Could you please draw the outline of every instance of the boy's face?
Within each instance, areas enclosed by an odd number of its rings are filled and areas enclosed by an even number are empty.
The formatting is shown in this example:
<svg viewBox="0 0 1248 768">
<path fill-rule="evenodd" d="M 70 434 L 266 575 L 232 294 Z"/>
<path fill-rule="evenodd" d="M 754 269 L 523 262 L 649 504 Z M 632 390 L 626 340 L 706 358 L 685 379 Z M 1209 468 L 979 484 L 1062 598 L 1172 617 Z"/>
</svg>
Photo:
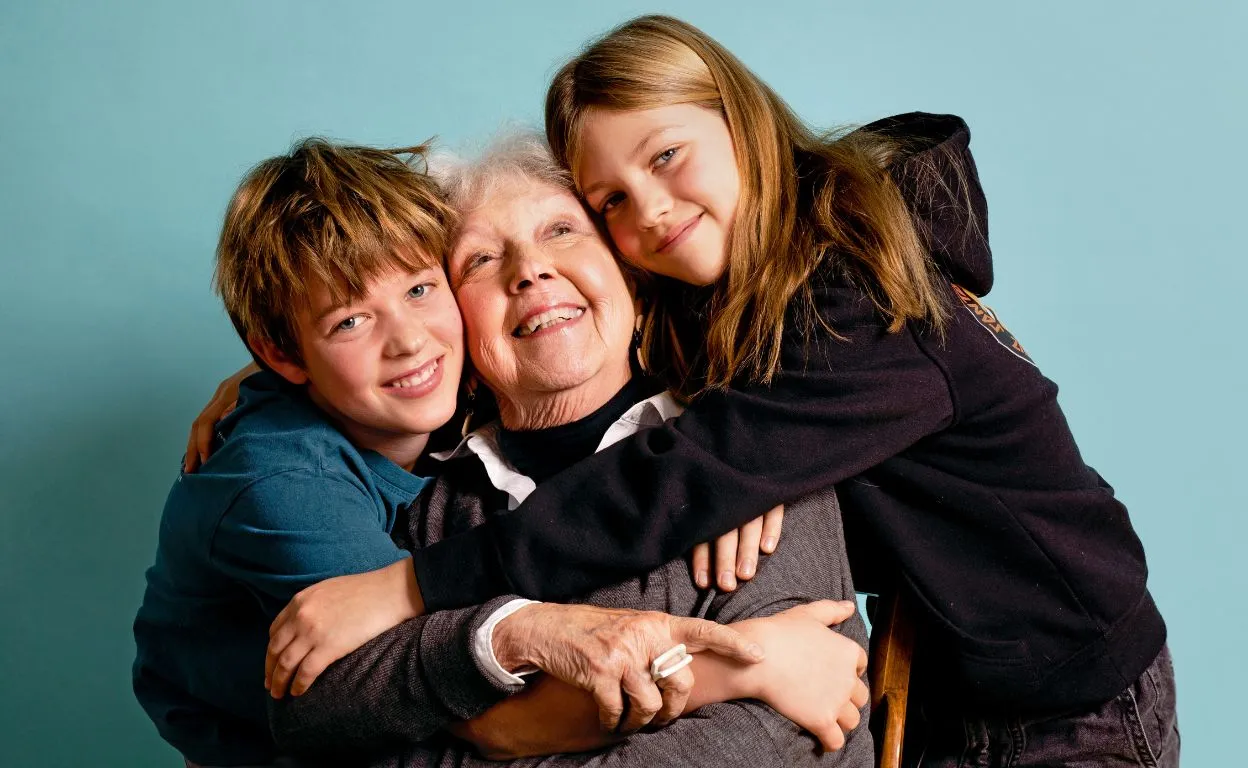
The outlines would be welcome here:
<svg viewBox="0 0 1248 768">
<path fill-rule="evenodd" d="M 409 466 L 423 449 L 428 434 L 448 421 L 454 413 L 463 360 L 463 330 L 459 312 L 441 267 L 412 273 L 401 267 L 369 281 L 362 296 L 343 305 L 335 305 L 329 287 L 314 282 L 307 306 L 297 314 L 297 329 L 303 364 L 270 365 L 292 383 L 306 383 L 310 397 L 331 416 L 357 446 L 378 451 L 402 466 Z"/>
</svg>

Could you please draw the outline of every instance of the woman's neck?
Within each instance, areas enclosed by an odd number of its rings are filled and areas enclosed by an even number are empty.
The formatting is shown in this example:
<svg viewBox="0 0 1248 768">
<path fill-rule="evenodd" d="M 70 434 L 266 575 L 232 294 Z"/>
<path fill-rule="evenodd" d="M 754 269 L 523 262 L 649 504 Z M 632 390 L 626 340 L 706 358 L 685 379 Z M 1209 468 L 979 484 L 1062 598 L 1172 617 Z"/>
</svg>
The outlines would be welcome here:
<svg viewBox="0 0 1248 768">
<path fill-rule="evenodd" d="M 513 431 L 534 431 L 564 425 L 580 420 L 594 413 L 612 399 L 630 380 L 632 372 L 627 367 L 607 375 L 593 377 L 588 381 L 576 387 L 552 393 L 526 393 L 518 397 L 498 397 L 499 415 L 504 428 Z"/>
<path fill-rule="evenodd" d="M 609 400 L 591 413 L 572 421 L 543 429 L 515 431 L 504 428 L 498 435 L 500 452 L 512 466 L 539 483 L 596 452 L 608 430 L 635 404 L 663 390 L 657 380 L 649 377 L 639 377 L 630 380 Z"/>
</svg>

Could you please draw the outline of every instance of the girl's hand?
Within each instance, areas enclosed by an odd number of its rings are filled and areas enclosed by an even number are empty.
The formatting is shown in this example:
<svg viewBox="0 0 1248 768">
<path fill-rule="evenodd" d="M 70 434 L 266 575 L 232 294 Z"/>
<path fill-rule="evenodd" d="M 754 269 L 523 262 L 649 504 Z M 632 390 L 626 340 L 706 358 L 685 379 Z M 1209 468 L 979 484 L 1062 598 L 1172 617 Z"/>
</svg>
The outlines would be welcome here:
<svg viewBox="0 0 1248 768">
<path fill-rule="evenodd" d="M 784 507 L 780 505 L 738 529 L 722 535 L 713 543 L 700 543 L 692 551 L 692 568 L 695 584 L 702 589 L 710 587 L 710 565 L 714 562 L 717 586 L 720 590 L 730 592 L 736 589 L 738 581 L 750 581 L 756 572 L 759 554 L 772 554 L 778 543 L 783 525 Z"/>
<path fill-rule="evenodd" d="M 213 396 L 192 424 L 184 460 L 184 471 L 189 473 L 207 460 L 211 453 L 212 439 L 216 423 L 226 416 L 236 407 L 240 381 L 261 369 L 253 362 L 220 383 Z"/>
<path fill-rule="evenodd" d="M 852 616 L 856 607 L 853 602 L 825 600 L 792 608 L 773 616 L 734 623 L 734 627 L 767 649 L 767 660 L 744 671 L 751 681 L 747 685 L 753 697 L 762 700 L 782 715 L 816 736 L 826 750 L 837 750 L 844 746 L 846 737 L 860 723 L 860 710 L 869 701 L 869 689 L 861 678 L 867 666 L 867 653 L 852 639 L 828 629 Z"/>
<path fill-rule="evenodd" d="M 714 622 L 653 612 L 606 608 L 597 606 L 542 603 L 525 606 L 496 625 L 493 640 L 497 660 L 507 670 L 534 666 L 565 682 L 592 693 L 598 707 L 602 726 L 608 733 L 631 732 L 653 722 L 656 726 L 670 721 L 682 712 L 695 682 L 689 666 L 657 682 L 651 679 L 651 662 L 682 642 L 690 653 L 709 651 L 739 663 L 750 665 L 762 660 L 762 649 L 734 629 Z M 628 699 L 628 716 L 624 717 L 625 695 Z"/>
<path fill-rule="evenodd" d="M 329 665 L 360 647 L 381 633 L 423 612 L 411 559 L 405 558 L 389 566 L 369 572 L 331 578 L 308 587 L 298 593 L 272 622 L 265 664 L 265 685 L 273 698 L 282 698 L 288 690 L 294 697 L 302 694 Z"/>
</svg>

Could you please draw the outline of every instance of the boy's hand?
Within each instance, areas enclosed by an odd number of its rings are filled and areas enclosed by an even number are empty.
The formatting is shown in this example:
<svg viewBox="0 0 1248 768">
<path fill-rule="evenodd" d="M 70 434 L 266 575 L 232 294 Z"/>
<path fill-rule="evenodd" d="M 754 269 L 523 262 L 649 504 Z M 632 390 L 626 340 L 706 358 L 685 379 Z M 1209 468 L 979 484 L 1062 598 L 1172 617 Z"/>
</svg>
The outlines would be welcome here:
<svg viewBox="0 0 1248 768">
<path fill-rule="evenodd" d="M 738 580 L 749 581 L 755 575 L 760 554 L 770 554 L 774 552 L 781 534 L 785 506 L 781 505 L 737 529 L 720 536 L 713 544 L 709 542 L 698 544 L 693 550 L 691 558 L 694 581 L 699 588 L 708 588 L 711 583 L 710 568 L 713 563 L 716 585 L 720 590 L 731 592 L 737 587 Z"/>
<path fill-rule="evenodd" d="M 411 559 L 405 558 L 389 566 L 370 572 L 331 578 L 306 588 L 297 594 L 272 623 L 265 663 L 265 686 L 273 698 L 282 698 L 287 691 L 296 696 L 302 694 L 329 665 L 360 647 L 381 633 L 423 612 Z"/>
<path fill-rule="evenodd" d="M 251 363 L 220 383 L 213 396 L 192 424 L 184 460 L 184 471 L 190 473 L 209 458 L 215 425 L 236 407 L 239 393 L 239 384 L 244 379 L 260 370 L 256 363 Z"/>
<path fill-rule="evenodd" d="M 847 734 L 860 724 L 860 709 L 869 701 L 869 689 L 861 679 L 867 665 L 866 651 L 853 640 L 827 628 L 851 617 L 856 609 L 854 602 L 824 600 L 789 609 L 773 616 L 736 622 L 731 626 L 767 648 L 767 660 L 743 671 L 750 679 L 747 690 L 781 714 L 817 737 L 826 751 L 843 748 Z"/>
</svg>

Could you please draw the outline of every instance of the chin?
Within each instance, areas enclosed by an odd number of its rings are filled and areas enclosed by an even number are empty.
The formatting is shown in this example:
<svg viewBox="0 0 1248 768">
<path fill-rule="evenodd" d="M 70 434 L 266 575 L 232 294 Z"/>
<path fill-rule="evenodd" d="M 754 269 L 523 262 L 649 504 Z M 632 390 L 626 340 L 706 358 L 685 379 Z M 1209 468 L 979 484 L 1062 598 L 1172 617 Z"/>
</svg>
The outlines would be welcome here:
<svg viewBox="0 0 1248 768">
<path fill-rule="evenodd" d="M 602 366 L 588 364 L 580 360 L 573 361 L 563 360 L 558 363 L 545 366 L 535 366 L 536 374 L 528 377 L 521 385 L 523 389 L 535 392 L 561 392 L 575 389 L 591 382 Z"/>
</svg>

